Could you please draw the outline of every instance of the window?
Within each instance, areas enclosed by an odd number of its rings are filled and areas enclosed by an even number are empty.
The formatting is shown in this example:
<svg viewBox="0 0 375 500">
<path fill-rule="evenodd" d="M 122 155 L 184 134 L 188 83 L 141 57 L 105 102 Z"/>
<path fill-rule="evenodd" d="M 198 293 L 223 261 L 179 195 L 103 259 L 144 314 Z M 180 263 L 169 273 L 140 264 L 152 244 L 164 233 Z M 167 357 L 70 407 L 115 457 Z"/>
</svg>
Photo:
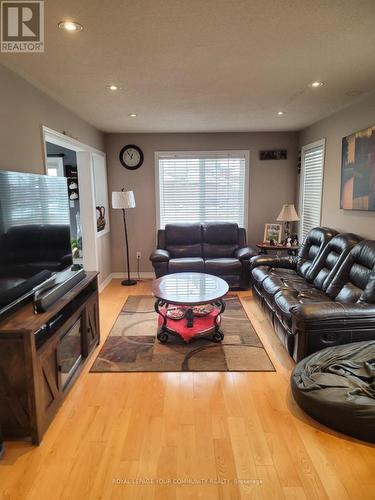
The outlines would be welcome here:
<svg viewBox="0 0 375 500">
<path fill-rule="evenodd" d="M 160 152 L 155 155 L 157 176 L 156 177 L 158 223 L 160 228 L 164 228 L 167 223 L 221 221 L 236 222 L 243 227 L 247 226 L 248 162 L 249 155 L 248 151 L 224 151 L 220 152 Z"/>
<path fill-rule="evenodd" d="M 302 164 L 300 186 L 300 239 L 303 240 L 311 229 L 320 225 L 321 221 L 322 187 L 323 179 L 325 144 L 325 139 L 313 143 L 302 147 L 301 158 Z"/>
</svg>

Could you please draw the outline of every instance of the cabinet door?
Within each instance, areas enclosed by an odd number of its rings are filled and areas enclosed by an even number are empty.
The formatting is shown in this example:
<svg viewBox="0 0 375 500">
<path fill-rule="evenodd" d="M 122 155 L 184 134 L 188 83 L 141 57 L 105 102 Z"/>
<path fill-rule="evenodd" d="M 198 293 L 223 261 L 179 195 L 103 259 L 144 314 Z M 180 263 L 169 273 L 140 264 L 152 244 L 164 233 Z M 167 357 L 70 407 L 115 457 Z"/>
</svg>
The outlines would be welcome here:
<svg viewBox="0 0 375 500">
<path fill-rule="evenodd" d="M 62 400 L 62 394 L 60 384 L 59 364 L 58 355 L 58 348 L 60 343 L 58 337 L 49 342 L 39 354 L 38 359 L 37 387 L 36 402 L 37 407 L 36 409 L 38 424 L 38 433 L 40 437 L 43 434 L 56 412 Z"/>
<path fill-rule="evenodd" d="M 97 294 L 87 302 L 86 309 L 86 336 L 87 356 L 99 343 L 100 338 L 99 331 L 99 320 L 98 299 Z"/>
</svg>

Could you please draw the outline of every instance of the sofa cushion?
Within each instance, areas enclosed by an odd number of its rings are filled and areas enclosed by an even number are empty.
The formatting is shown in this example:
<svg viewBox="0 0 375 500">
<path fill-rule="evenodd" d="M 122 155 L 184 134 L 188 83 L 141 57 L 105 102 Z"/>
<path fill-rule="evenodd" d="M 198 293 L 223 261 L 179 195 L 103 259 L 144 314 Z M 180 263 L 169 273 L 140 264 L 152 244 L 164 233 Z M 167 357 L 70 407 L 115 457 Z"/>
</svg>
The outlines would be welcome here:
<svg viewBox="0 0 375 500">
<path fill-rule="evenodd" d="M 191 257 L 189 258 L 184 258 L 170 259 L 168 266 L 168 273 L 193 272 L 204 272 L 204 262 L 202 258 L 198 257 Z"/>
<path fill-rule="evenodd" d="M 375 269 L 375 241 L 369 241 L 363 240 L 354 247 L 348 255 L 334 278 L 328 287 L 326 293 L 334 300 L 338 302 L 349 303 L 354 303 L 360 300 L 366 302 L 370 302 L 371 296 L 372 281 L 370 278 Z"/>
<path fill-rule="evenodd" d="M 240 275 L 242 270 L 242 266 L 241 262 L 237 259 L 233 258 L 219 258 L 215 259 L 206 259 L 204 264 L 206 272 L 210 274 L 219 275 Z"/>
<path fill-rule="evenodd" d="M 315 278 L 309 276 L 309 272 L 315 262 L 325 246 L 337 233 L 336 231 L 323 227 L 318 227 L 311 230 L 306 237 L 298 253 L 296 267 L 297 273 L 311 281 Z"/>
<path fill-rule="evenodd" d="M 207 223 L 202 225 L 203 253 L 204 258 L 230 258 L 234 257 L 234 254 L 238 247 L 238 242 L 239 238 L 238 233 L 238 225 L 233 223 Z"/>
<path fill-rule="evenodd" d="M 300 304 L 306 304 L 314 302 L 326 302 L 329 300 L 324 292 L 312 287 L 300 291 L 283 289 L 276 293 L 274 300 L 275 312 L 280 321 L 290 330 L 292 330 L 292 311 L 294 307 Z"/>
<path fill-rule="evenodd" d="M 201 241 L 202 237 L 201 224 L 197 223 L 178 223 L 174 224 L 167 224 L 165 228 L 165 241 L 166 249 L 170 254 L 172 258 L 198 257 L 202 257 L 202 250 Z"/>
<path fill-rule="evenodd" d="M 344 233 L 335 236 L 326 245 L 312 268 L 309 272 L 310 276 L 313 280 L 314 286 L 319 289 L 325 291 L 337 273 L 352 248 L 362 240 L 362 238 L 354 234 L 348 233 Z"/>
</svg>

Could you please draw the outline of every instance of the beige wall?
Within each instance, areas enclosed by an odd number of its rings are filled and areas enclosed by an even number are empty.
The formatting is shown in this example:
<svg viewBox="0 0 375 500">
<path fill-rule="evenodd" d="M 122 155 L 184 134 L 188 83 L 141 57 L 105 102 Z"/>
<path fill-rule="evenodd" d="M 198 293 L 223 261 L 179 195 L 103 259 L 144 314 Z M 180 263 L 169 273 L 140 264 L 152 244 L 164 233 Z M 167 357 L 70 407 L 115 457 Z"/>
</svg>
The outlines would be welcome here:
<svg viewBox="0 0 375 500">
<path fill-rule="evenodd" d="M 123 187 L 134 190 L 136 198 L 137 208 L 128 211 L 128 219 L 131 253 L 131 271 L 136 269 L 135 251 L 142 251 L 141 271 L 145 272 L 153 270 L 149 260 L 149 255 L 155 247 L 156 236 L 154 151 L 179 150 L 225 150 L 246 149 L 250 150 L 249 209 L 248 240 L 253 244 L 263 239 L 264 223 L 275 221 L 283 203 L 295 201 L 297 158 L 297 133 L 240 133 L 174 134 L 106 134 L 106 146 L 109 190 L 119 190 Z M 111 217 L 112 259 L 112 272 L 121 272 L 124 268 L 124 244 L 122 220 L 120 211 L 112 210 Z M 141 168 L 135 171 L 129 171 L 123 168 L 118 159 L 119 152 L 125 144 L 136 144 L 144 151 L 145 160 Z M 274 161 L 259 161 L 259 149 L 287 148 L 288 152 L 288 160 Z"/>
<path fill-rule="evenodd" d="M 344 232 L 354 232 L 366 238 L 375 239 L 375 212 L 340 210 L 341 157 L 342 138 L 351 133 L 375 124 L 375 93 L 366 99 L 314 124 L 301 132 L 299 140 L 300 147 L 326 137 L 326 148 L 322 211 L 322 224 Z"/>
<path fill-rule="evenodd" d="M 5 67 L 0 64 L 0 93 L 1 97 L 0 114 L 0 169 L 38 173 L 44 173 L 42 138 L 41 125 L 47 126 L 59 132 L 65 131 L 80 141 L 104 151 L 104 138 L 103 134 L 23 79 Z"/>
<path fill-rule="evenodd" d="M 42 134 L 41 126 L 44 125 L 59 132 L 65 131 L 83 143 L 104 151 L 104 134 L 90 125 L 8 69 L 0 64 L 0 93 L 1 97 L 0 114 L 0 169 L 44 174 Z M 98 239 L 99 282 L 103 281 L 111 272 L 110 235 L 107 234 Z"/>
</svg>

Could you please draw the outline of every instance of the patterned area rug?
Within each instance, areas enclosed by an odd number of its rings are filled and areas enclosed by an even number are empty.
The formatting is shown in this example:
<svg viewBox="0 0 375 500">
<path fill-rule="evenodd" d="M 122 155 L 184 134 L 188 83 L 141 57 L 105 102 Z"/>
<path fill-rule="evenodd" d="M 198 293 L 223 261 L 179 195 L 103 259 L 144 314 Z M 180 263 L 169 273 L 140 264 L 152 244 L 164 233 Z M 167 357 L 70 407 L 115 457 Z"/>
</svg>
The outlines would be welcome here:
<svg viewBox="0 0 375 500">
<path fill-rule="evenodd" d="M 185 371 L 275 371 L 272 363 L 237 297 L 229 297 L 225 300 L 226 304 L 226 309 L 222 317 L 221 329 L 224 334 L 224 340 L 218 344 L 209 339 L 199 338 L 186 343 L 178 337 L 170 336 L 168 342 L 163 344 L 156 339 L 157 321 L 157 315 L 154 311 L 154 299 L 149 296 L 129 296 L 106 341 L 92 367 L 90 372 L 162 372 Z"/>
</svg>

